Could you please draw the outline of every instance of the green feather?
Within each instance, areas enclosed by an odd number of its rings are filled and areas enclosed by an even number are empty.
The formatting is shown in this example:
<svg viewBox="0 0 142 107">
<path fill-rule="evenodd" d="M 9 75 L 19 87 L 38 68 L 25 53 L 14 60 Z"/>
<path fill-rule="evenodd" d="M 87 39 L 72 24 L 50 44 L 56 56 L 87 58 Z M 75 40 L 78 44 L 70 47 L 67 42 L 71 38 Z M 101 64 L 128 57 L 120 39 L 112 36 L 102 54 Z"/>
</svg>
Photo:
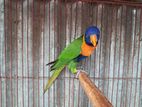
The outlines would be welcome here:
<svg viewBox="0 0 142 107">
<path fill-rule="evenodd" d="M 80 54 L 81 50 L 81 46 L 83 41 L 83 37 L 82 36 L 76 39 L 63 50 L 57 59 L 57 62 L 53 65 L 51 69 L 55 69 L 65 64 L 66 64 L 66 65 Z"/>
<path fill-rule="evenodd" d="M 44 93 L 48 90 L 55 80 L 59 75 L 65 66 L 66 65 L 62 66 L 59 68 L 55 70 L 54 71 L 54 72 L 50 78 L 49 77 L 48 83 L 47 83 L 45 88 L 44 89 Z"/>
</svg>

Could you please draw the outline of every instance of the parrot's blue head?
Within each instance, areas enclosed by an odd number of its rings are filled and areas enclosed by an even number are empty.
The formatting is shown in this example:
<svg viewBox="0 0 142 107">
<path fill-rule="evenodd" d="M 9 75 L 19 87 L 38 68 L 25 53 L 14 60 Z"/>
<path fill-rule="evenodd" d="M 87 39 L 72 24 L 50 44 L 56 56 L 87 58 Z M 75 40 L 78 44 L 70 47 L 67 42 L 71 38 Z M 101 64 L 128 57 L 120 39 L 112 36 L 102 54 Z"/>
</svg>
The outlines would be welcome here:
<svg viewBox="0 0 142 107">
<path fill-rule="evenodd" d="M 85 32 L 85 40 L 86 44 L 93 46 L 96 46 L 100 37 L 100 30 L 95 26 L 91 26 L 87 28 Z"/>
</svg>

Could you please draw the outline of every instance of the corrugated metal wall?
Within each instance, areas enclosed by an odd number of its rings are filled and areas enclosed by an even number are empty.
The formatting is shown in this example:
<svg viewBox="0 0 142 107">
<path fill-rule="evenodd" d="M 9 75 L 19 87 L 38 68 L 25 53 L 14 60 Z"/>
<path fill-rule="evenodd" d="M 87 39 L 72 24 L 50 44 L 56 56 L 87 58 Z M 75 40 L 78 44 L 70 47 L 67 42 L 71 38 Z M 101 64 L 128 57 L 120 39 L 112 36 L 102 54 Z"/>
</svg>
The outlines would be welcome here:
<svg viewBox="0 0 142 107">
<path fill-rule="evenodd" d="M 60 2 L 56 0 L 5 0 L 0 0 L 0 107 L 91 107 L 91 105 L 79 84 L 79 81 L 66 68 L 62 73 L 55 83 L 45 95 L 43 95 L 43 87 L 45 86 L 46 82 L 51 74 L 48 66 L 44 66 L 50 61 L 53 61 L 64 47 L 84 32 L 86 27 L 90 25 L 95 25 L 99 27 L 101 31 L 101 38 L 97 48 L 93 55 L 83 62 L 79 68 L 86 70 L 90 77 L 99 88 L 112 103 L 116 107 L 142 107 L 142 7 L 139 3 L 139 7 L 131 5 L 124 5 L 117 3 L 111 4 L 107 3 L 103 4 L 103 2 L 99 3 L 83 2 L 79 1 L 75 2 L 64 0 Z"/>
</svg>

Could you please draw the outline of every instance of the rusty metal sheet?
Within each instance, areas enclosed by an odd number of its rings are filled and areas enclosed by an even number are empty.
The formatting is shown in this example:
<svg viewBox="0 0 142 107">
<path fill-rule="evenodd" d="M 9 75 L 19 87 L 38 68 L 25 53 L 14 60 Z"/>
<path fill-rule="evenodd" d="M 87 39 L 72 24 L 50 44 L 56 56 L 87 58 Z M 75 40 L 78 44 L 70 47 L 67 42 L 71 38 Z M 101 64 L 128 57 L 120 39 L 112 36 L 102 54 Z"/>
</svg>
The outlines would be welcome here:
<svg viewBox="0 0 142 107">
<path fill-rule="evenodd" d="M 78 69 L 84 69 L 92 80 L 112 103 L 116 107 L 142 107 L 142 8 L 141 4 L 137 3 L 128 2 L 94 1 L 96 2 L 84 0 L 79 1 L 69 0 L 0 0 L 0 107 L 92 107 L 92 106 L 81 87 L 78 80 L 75 77 L 75 75 L 71 74 L 68 69 L 64 70 L 56 81 L 45 95 L 43 95 L 43 89 L 49 77 L 52 73 L 49 72 L 49 67 L 45 65 L 51 61 L 57 58 L 57 57 L 63 48 L 76 38 L 83 34 L 87 26 L 94 25 L 98 26 L 101 31 L 101 37 L 97 48 L 92 55 L 79 65 Z"/>
</svg>

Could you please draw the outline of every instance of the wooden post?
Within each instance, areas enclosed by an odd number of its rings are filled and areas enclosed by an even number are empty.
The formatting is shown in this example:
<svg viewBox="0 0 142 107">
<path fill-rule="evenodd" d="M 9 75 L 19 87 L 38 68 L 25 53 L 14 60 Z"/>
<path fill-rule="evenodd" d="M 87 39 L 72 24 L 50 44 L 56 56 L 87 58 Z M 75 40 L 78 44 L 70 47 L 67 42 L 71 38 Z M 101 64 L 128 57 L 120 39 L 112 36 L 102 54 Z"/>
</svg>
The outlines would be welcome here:
<svg viewBox="0 0 142 107">
<path fill-rule="evenodd" d="M 82 87 L 90 100 L 93 105 L 93 107 L 114 107 L 112 105 L 108 100 L 101 92 L 93 83 L 89 78 L 86 73 L 81 71 L 81 73 L 80 71 L 78 78 L 79 76 L 79 80 L 80 82 Z"/>
</svg>

